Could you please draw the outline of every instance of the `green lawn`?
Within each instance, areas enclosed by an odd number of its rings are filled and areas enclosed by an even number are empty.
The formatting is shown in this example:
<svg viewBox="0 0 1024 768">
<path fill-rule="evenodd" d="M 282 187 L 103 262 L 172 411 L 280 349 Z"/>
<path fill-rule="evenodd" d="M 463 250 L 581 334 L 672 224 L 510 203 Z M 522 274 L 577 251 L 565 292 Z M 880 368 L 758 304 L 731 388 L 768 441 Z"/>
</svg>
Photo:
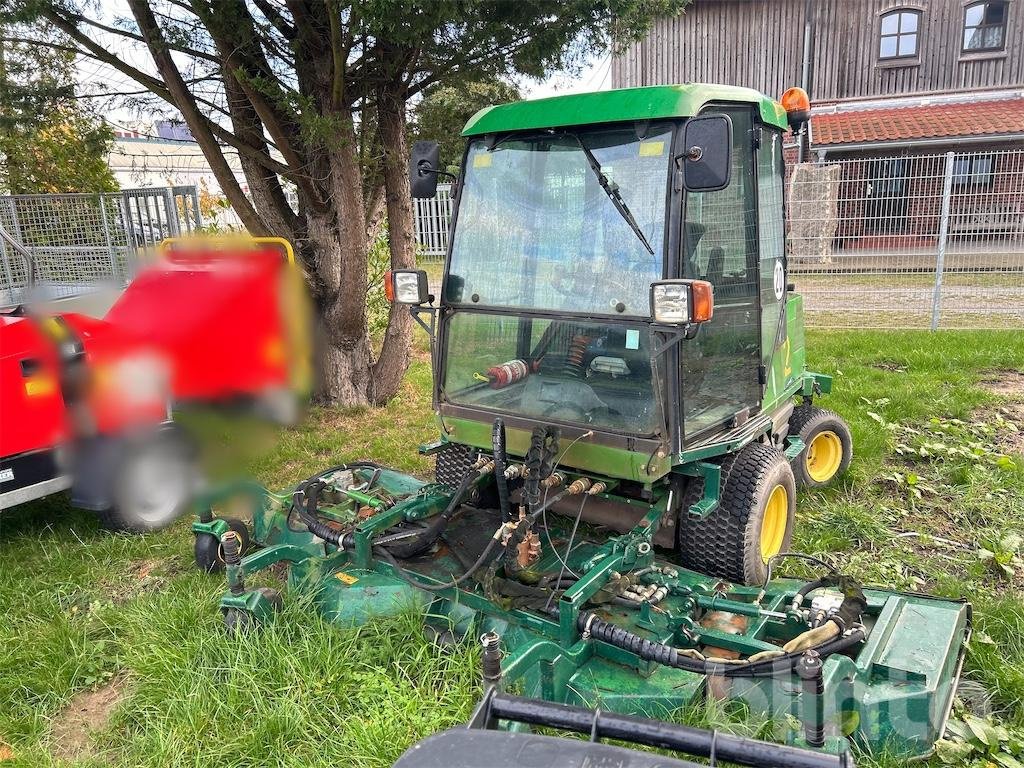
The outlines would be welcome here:
<svg viewBox="0 0 1024 768">
<path fill-rule="evenodd" d="M 106 533 L 88 515 L 48 501 L 23 507 L 0 517 L 0 758 L 32 766 L 60 762 L 55 755 L 80 756 L 80 765 L 153 766 L 387 766 L 415 739 L 464 719 L 478 694 L 475 649 L 440 654 L 421 637 L 413 616 L 347 629 L 324 625 L 309 606 L 292 599 L 276 622 L 251 638 L 227 639 L 215 607 L 223 581 L 193 571 L 188 520 L 163 533 L 134 538 Z M 1000 460 L 1002 452 L 1021 452 L 1021 437 L 1009 424 L 1024 415 L 1024 333 L 950 332 L 810 332 L 808 357 L 814 369 L 836 374 L 835 393 L 824 401 L 851 422 L 856 454 L 852 470 L 835 489 L 801 496 L 796 548 L 823 555 L 868 582 L 971 598 L 979 632 L 971 646 L 966 674 L 987 686 L 999 719 L 1024 734 L 1024 572 L 1005 533 L 1024 530 L 1024 459 Z M 428 361 L 420 354 L 399 397 L 384 412 L 314 412 L 302 428 L 278 434 L 268 455 L 250 460 L 252 472 L 269 485 L 285 485 L 339 460 L 369 457 L 424 475 L 431 469 L 414 447 L 434 434 L 430 410 Z M 1008 564 L 1005 573 L 976 553 L 984 545 Z M 101 730 L 87 734 L 88 714 L 93 712 Z"/>
</svg>

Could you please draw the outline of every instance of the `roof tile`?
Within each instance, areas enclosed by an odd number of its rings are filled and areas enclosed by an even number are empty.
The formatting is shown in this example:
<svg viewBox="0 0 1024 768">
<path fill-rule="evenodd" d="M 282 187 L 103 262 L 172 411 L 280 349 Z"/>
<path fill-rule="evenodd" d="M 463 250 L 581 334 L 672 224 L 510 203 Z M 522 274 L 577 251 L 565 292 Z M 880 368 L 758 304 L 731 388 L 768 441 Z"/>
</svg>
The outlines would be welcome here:
<svg viewBox="0 0 1024 768">
<path fill-rule="evenodd" d="M 1024 133 L 1024 98 L 1016 98 L 973 102 L 969 104 L 945 104 L 850 111 L 831 114 L 814 114 L 812 118 L 812 133 L 814 146 L 933 138 Z"/>
</svg>

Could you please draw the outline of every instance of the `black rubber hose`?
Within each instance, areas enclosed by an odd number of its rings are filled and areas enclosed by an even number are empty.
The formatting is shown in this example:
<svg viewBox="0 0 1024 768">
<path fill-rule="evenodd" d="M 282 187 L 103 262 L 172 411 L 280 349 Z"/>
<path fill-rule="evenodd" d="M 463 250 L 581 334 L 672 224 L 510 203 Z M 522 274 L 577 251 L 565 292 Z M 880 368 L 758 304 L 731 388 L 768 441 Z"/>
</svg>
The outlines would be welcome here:
<svg viewBox="0 0 1024 768">
<path fill-rule="evenodd" d="M 494 465 L 494 474 L 497 490 L 502 521 L 507 521 L 511 519 L 508 483 L 504 473 L 507 465 L 505 430 L 502 418 L 495 418 L 492 427 L 492 450 Z"/>
<path fill-rule="evenodd" d="M 834 586 L 836 582 L 835 577 L 823 577 L 807 583 L 798 590 L 797 594 L 802 602 L 810 592 L 820 588 Z"/>
<path fill-rule="evenodd" d="M 728 677 L 770 677 L 781 673 L 792 672 L 798 660 L 808 649 L 752 663 L 738 664 L 725 664 L 696 659 L 683 655 L 674 647 L 649 640 L 589 613 L 581 613 L 577 623 L 578 629 L 596 639 L 630 652 L 642 659 L 671 667 L 701 674 Z M 857 629 L 844 636 L 831 640 L 813 648 L 822 658 L 847 650 L 864 639 L 864 631 Z"/>
<path fill-rule="evenodd" d="M 385 547 L 375 548 L 375 553 L 394 568 L 398 577 L 416 588 L 433 592 L 456 587 L 469 578 L 483 565 L 498 543 L 498 539 L 492 537 L 478 558 L 462 575 L 451 581 L 440 584 L 427 584 L 409 576 L 407 570 L 403 568 L 391 553 Z"/>
<path fill-rule="evenodd" d="M 302 491 L 305 503 L 304 507 L 300 506 L 300 518 L 309 530 L 313 534 L 337 547 L 341 548 L 342 533 L 331 528 L 318 519 L 316 514 L 319 492 L 326 485 L 319 480 L 314 480 L 304 485 Z"/>
<path fill-rule="evenodd" d="M 452 516 L 461 504 L 470 485 L 479 473 L 468 469 L 464 474 L 457 489 L 451 498 L 446 508 L 416 537 L 389 545 L 386 550 L 394 557 L 400 559 L 408 559 L 421 554 L 431 547 L 437 540 L 447 527 Z"/>
</svg>

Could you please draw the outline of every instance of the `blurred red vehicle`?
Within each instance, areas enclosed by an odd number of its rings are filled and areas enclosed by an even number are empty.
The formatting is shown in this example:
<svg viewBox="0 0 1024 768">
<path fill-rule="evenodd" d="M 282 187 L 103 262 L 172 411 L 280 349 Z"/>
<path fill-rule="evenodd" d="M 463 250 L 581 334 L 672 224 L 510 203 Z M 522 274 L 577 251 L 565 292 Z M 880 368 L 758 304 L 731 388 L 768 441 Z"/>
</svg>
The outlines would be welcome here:
<svg viewBox="0 0 1024 768">
<path fill-rule="evenodd" d="M 193 454 L 183 433 L 170 420 L 172 403 L 250 404 L 278 420 L 294 420 L 311 380 L 308 312 L 303 281 L 288 242 L 274 238 L 193 239 L 163 242 L 158 262 L 138 275 L 101 320 L 74 313 L 40 316 L 25 304 L 0 310 L 0 510 L 70 488 L 72 504 L 96 511 L 109 527 L 135 531 L 155 530 L 173 521 L 186 507 L 197 480 Z"/>
</svg>

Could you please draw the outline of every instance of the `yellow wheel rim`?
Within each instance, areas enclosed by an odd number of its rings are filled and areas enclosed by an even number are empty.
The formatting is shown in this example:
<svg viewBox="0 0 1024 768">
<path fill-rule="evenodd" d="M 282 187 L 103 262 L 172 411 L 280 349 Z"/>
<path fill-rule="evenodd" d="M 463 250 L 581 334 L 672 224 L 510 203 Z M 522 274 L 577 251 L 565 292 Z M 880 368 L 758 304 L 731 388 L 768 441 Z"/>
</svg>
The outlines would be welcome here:
<svg viewBox="0 0 1024 768">
<path fill-rule="evenodd" d="M 760 537 L 761 558 L 766 561 L 780 552 L 784 541 L 787 527 L 789 506 L 788 492 L 784 486 L 776 485 L 771 492 L 764 512 Z"/>
<path fill-rule="evenodd" d="M 843 454 L 842 442 L 838 435 L 831 431 L 822 431 L 813 437 L 807 447 L 805 461 L 807 474 L 814 482 L 823 483 L 829 481 L 837 472 L 842 462 Z"/>
</svg>

